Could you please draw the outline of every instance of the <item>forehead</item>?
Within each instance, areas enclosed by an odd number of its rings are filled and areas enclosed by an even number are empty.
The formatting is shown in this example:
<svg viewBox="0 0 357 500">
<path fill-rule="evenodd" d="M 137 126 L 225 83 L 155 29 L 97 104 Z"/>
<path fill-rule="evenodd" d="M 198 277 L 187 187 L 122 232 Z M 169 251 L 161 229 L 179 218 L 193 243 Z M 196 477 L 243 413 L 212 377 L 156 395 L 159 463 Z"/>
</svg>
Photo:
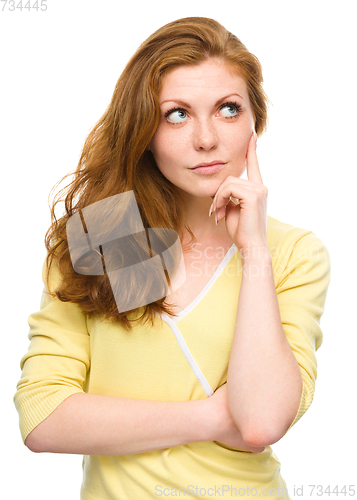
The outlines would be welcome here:
<svg viewBox="0 0 357 500">
<path fill-rule="evenodd" d="M 248 99 L 247 87 L 244 78 L 240 76 L 226 63 L 219 59 L 211 58 L 195 66 L 187 65 L 180 66 L 172 70 L 163 78 L 160 96 L 162 101 L 172 97 L 182 96 L 186 94 L 210 94 L 217 96 L 218 94 L 227 95 L 231 93 L 238 92 L 244 99 Z"/>
</svg>

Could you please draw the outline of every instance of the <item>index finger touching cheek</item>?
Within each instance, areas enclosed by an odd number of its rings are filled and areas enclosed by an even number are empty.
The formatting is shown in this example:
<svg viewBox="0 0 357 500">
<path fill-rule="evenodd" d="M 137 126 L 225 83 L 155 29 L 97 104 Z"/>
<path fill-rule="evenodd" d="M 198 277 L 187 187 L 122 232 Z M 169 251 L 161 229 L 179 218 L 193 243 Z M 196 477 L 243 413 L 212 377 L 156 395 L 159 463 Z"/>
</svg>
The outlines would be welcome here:
<svg viewBox="0 0 357 500">
<path fill-rule="evenodd" d="M 263 182 L 259 167 L 256 151 L 257 140 L 257 136 L 255 130 L 253 130 L 252 135 L 249 142 L 247 153 L 247 174 L 248 180 L 259 184 L 263 184 Z"/>
</svg>

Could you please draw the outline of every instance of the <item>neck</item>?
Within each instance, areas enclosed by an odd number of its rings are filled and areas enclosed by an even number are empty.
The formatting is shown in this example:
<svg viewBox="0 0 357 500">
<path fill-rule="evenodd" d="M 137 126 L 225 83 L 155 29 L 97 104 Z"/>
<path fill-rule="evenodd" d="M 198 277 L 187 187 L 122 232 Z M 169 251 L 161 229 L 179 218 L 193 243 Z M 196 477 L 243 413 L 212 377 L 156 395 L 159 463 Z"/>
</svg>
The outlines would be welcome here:
<svg viewBox="0 0 357 500">
<path fill-rule="evenodd" d="M 197 202 L 187 206 L 187 219 L 186 223 L 190 228 L 194 234 L 198 242 L 202 244 L 211 244 L 214 242 L 221 242 L 230 238 L 227 234 L 224 218 L 216 226 L 215 221 L 215 216 L 214 212 L 209 218 L 209 211 L 212 201 L 212 197 L 206 197 L 204 198 L 196 198 Z M 182 226 L 183 241 L 185 242 L 189 241 L 191 237 L 187 230 Z"/>
</svg>

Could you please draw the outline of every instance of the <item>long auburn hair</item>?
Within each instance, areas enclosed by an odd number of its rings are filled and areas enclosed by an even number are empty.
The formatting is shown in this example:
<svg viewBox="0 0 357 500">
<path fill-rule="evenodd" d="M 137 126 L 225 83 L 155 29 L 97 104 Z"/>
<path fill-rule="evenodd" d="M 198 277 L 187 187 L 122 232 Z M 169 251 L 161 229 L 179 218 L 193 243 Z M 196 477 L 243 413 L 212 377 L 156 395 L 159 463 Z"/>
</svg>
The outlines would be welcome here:
<svg viewBox="0 0 357 500">
<path fill-rule="evenodd" d="M 174 230 L 181 236 L 180 229 L 183 223 L 191 238 L 191 243 L 196 240 L 194 234 L 185 222 L 187 215 L 183 199 L 176 187 L 164 177 L 156 165 L 153 155 L 147 148 L 160 122 L 159 96 L 164 75 L 181 65 L 196 65 L 211 57 L 219 57 L 245 80 L 255 121 L 255 130 L 259 137 L 267 126 L 267 97 L 262 86 L 263 81 L 261 65 L 256 57 L 250 53 L 242 42 L 215 20 L 202 17 L 189 17 L 171 22 L 160 28 L 144 41 L 129 61 L 117 82 L 111 101 L 103 115 L 91 130 L 86 140 L 75 172 L 65 175 L 54 187 L 51 192 L 69 175 L 74 175 L 73 180 L 55 196 L 51 207 L 51 224 L 45 236 L 47 274 L 45 278 L 48 293 L 62 301 L 76 303 L 87 316 L 99 315 L 103 318 L 112 319 L 130 331 L 134 320 L 150 320 L 153 325 L 155 313 L 163 312 L 175 316 L 165 302 L 165 297 L 144 306 L 124 312 L 119 312 L 107 274 L 92 276 L 75 272 L 71 260 L 66 229 L 67 222 L 73 215 L 92 204 L 118 194 L 133 190 L 144 228 L 166 228 Z M 49 271 L 54 259 L 60 277 L 53 291 L 50 286 Z M 54 209 L 59 202 L 64 202 L 65 214 L 57 220 Z M 143 313 L 139 318 L 128 320 L 129 315 L 141 309 Z"/>
</svg>

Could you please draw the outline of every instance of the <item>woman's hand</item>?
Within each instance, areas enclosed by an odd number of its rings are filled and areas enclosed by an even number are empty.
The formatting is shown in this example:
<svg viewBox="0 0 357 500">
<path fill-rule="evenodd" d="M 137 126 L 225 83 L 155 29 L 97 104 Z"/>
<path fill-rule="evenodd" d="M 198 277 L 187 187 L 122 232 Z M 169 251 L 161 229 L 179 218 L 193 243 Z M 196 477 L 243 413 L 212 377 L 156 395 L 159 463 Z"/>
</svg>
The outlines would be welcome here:
<svg viewBox="0 0 357 500">
<path fill-rule="evenodd" d="M 227 394 L 227 384 L 225 383 L 209 398 L 215 406 L 218 416 L 218 420 L 217 439 L 214 440 L 217 442 L 230 447 L 245 451 L 249 451 L 253 453 L 260 453 L 264 451 L 266 447 L 253 447 L 245 443 L 239 430 L 235 424 L 231 416 L 228 405 Z"/>
<path fill-rule="evenodd" d="M 239 250 L 263 246 L 268 247 L 267 238 L 267 200 L 268 190 L 263 184 L 256 153 L 256 133 L 253 131 L 248 147 L 247 154 L 247 174 L 248 180 L 242 179 L 232 176 L 228 176 L 222 183 L 215 194 L 212 205 L 213 211 L 216 210 L 216 220 L 217 222 L 225 217 L 226 226 L 228 234 Z M 241 201 L 237 206 L 229 197 L 237 198 Z"/>
</svg>

